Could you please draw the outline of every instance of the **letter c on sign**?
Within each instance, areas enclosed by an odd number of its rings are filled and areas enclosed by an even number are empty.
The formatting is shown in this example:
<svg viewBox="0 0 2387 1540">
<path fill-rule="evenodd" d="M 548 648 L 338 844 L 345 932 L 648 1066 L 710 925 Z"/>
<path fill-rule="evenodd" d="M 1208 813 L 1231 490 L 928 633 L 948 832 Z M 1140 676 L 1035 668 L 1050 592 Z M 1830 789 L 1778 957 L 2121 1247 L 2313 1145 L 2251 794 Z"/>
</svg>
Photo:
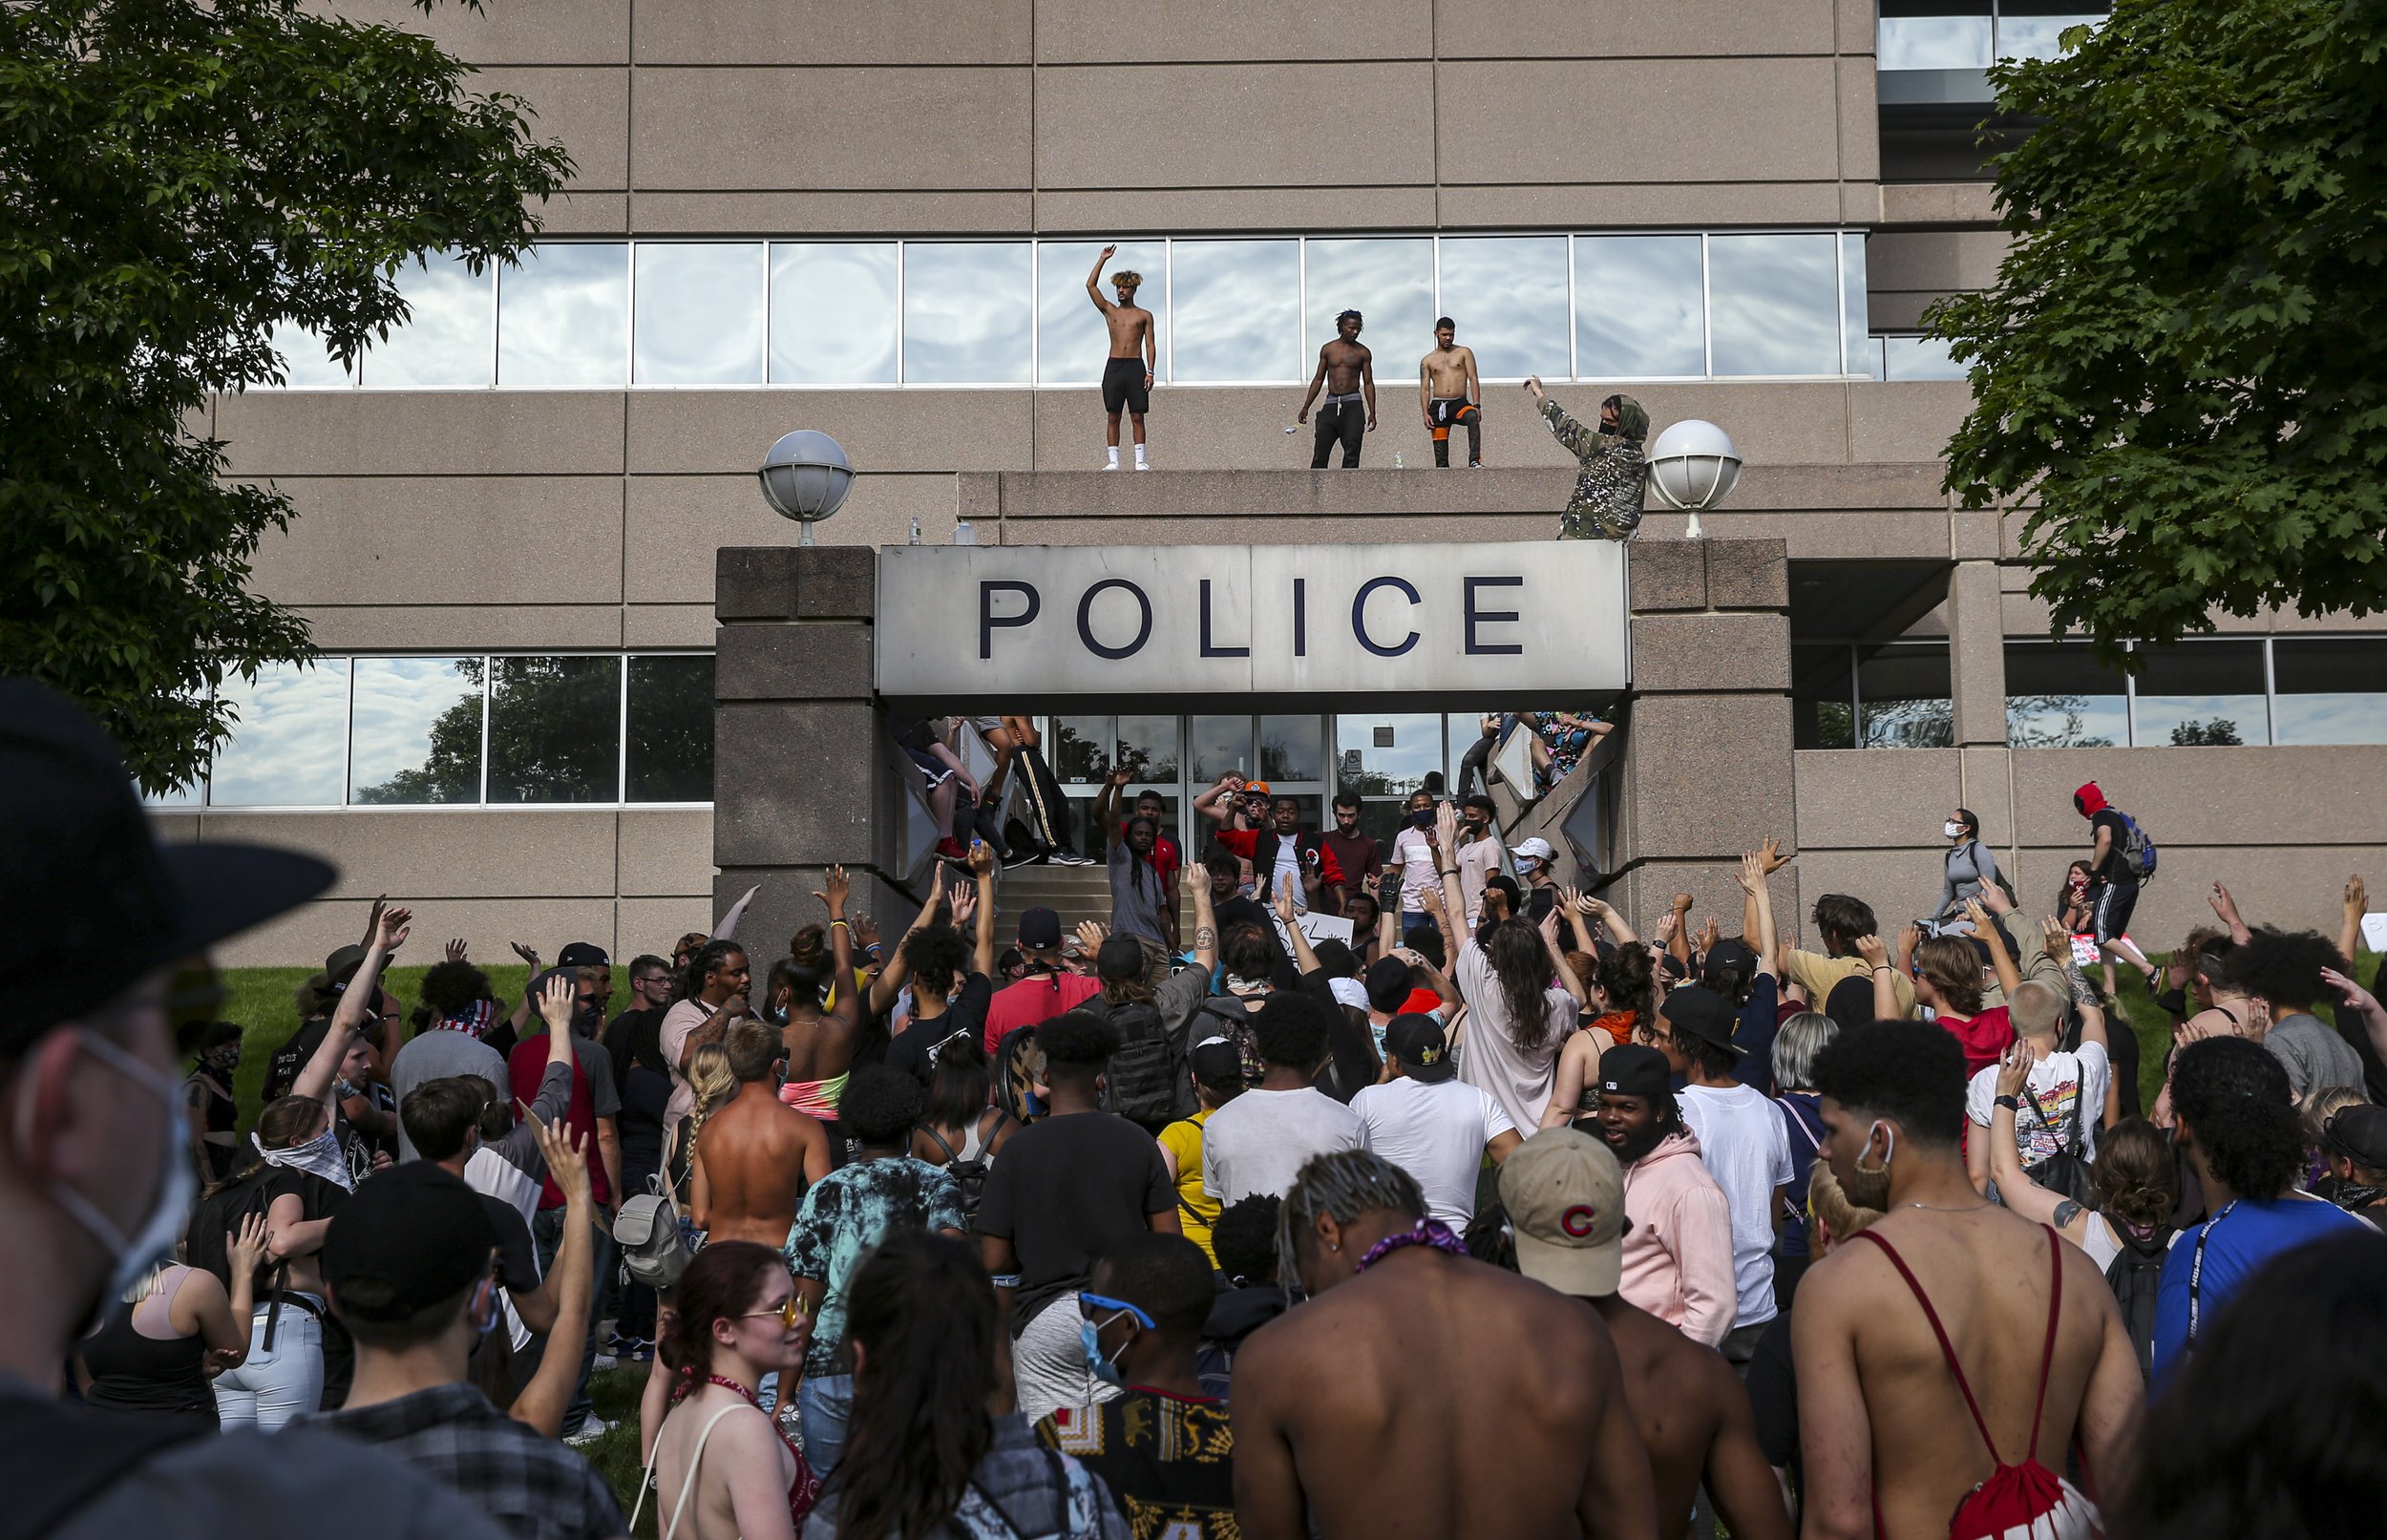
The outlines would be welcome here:
<svg viewBox="0 0 2387 1540">
<path fill-rule="evenodd" d="M 1582 1239 L 1591 1234 L 1597 1217 L 1594 1209 L 1586 1205 L 1574 1205 L 1563 1211 L 1559 1226 L 1568 1235 Z"/>
<path fill-rule="evenodd" d="M 1402 641 L 1390 645 L 1379 644 L 1368 633 L 1365 622 L 1365 607 L 1370 597 L 1378 588 L 1397 588 L 1413 607 L 1423 601 L 1418 590 L 1405 579 L 1387 576 L 1371 579 L 1361 586 L 1354 599 L 1351 615 L 1354 636 L 1366 650 L 1379 657 L 1399 657 L 1411 650 L 1420 640 L 1420 633 L 1412 629 Z"/>
<path fill-rule="evenodd" d="M 1153 626 L 1153 615 L 1151 601 L 1141 588 L 1126 579 L 1112 578 L 1096 582 L 1086 591 L 1078 607 L 1077 623 L 1081 641 L 1090 652 L 1107 659 L 1117 660 L 1131 657 L 1149 641 Z M 1121 647 L 1107 646 L 1095 639 L 1090 622 L 1091 608 L 1096 598 L 1107 589 L 1122 588 L 1134 596 L 1140 610 L 1140 626 L 1131 642 Z"/>
</svg>

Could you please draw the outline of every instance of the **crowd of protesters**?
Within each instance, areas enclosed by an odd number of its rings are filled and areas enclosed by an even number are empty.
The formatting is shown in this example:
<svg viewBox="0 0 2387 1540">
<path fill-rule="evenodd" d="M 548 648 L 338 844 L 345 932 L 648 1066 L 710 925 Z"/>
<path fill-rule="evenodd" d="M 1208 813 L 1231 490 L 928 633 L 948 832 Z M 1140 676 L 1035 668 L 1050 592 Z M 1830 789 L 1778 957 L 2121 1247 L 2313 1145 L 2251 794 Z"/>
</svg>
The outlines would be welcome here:
<svg viewBox="0 0 2387 1540">
<path fill-rule="evenodd" d="M 961 816 L 916 918 L 882 936 L 833 867 L 791 941 L 739 937 L 739 915 L 624 964 L 574 939 L 509 1003 L 456 939 L 405 1002 L 388 985 L 416 917 L 383 903 L 307 987 L 247 1128 L 233 1089 L 244 1034 L 218 1021 L 206 949 L 323 893 L 329 868 L 264 848 L 156 842 L 111 745 L 57 695 L 0 686 L 11 984 L 0 1013 L 9 1137 L 0 1174 L 11 1535 L 615 1536 L 652 1506 L 657 1535 L 769 1537 L 1552 1535 L 1646 1537 L 2355 1534 L 2387 1500 L 2379 1364 L 2387 1320 L 2387 1008 L 2353 976 L 2358 878 L 2340 938 L 2253 924 L 2215 881 L 2215 919 L 2156 963 L 2125 933 L 2153 853 L 2136 824 L 2084 786 L 2089 856 L 2046 914 L 2020 905 L 1959 809 L 1933 918 L 1891 930 L 1855 895 L 1817 895 L 1801 925 L 1776 910 L 1778 844 L 1741 861 L 1739 913 L 1701 918 L 1686 897 L 1642 918 L 1556 882 L 1546 842 L 1501 843 L 1489 798 L 1420 795 L 1390 849 L 1359 831 L 1356 802 L 1310 831 L 1297 803 L 1237 782 L 1205 791 L 1183 855 L 1152 810 L 1106 791 L 1079 841 L 1109 858 L 1111 926 L 1003 905 L 1006 857 L 1091 865 L 1055 806 L 1015 853 Z M 643 1371 L 635 1492 L 596 1470 L 592 1375 Z M 2145 970 L 2161 1015 L 2128 1022 L 2107 981 L 2114 963 Z M 1028 777 L 1047 799 L 1027 720 L 998 718 Z M 905 725 L 941 782 L 960 762 Z M 1586 720 L 1547 712 L 1559 756 Z M 1312 939 L 1317 914 L 1350 921 L 1350 939 Z"/>
</svg>

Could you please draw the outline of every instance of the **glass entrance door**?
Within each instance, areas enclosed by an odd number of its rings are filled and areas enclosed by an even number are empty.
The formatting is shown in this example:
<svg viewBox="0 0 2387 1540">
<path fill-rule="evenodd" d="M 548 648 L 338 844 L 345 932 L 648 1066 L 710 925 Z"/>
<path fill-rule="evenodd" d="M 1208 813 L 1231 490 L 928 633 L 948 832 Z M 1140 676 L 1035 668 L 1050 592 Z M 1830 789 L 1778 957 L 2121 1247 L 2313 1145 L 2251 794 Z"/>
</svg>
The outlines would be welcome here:
<svg viewBox="0 0 2387 1540">
<path fill-rule="evenodd" d="M 1165 803 L 1167 824 L 1183 844 L 1182 821 L 1187 814 L 1180 747 L 1182 719 L 1174 715 L 1125 714 L 1051 717 L 1046 729 L 1048 758 L 1067 800 L 1071 837 L 1078 850 L 1100 860 L 1108 846 L 1087 820 L 1104 781 L 1121 765 L 1131 767 L 1135 778 L 1127 787 L 1124 799 L 1130 803 L 1146 789 L 1157 792 Z"/>
</svg>

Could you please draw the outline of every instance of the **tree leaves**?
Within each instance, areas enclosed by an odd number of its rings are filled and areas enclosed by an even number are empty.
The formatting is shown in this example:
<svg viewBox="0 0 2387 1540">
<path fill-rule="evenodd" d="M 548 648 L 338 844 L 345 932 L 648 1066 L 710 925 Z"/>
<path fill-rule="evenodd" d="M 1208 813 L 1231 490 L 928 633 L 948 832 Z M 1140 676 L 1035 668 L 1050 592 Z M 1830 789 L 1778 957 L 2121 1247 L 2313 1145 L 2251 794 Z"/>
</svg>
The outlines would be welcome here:
<svg viewBox="0 0 2387 1540">
<path fill-rule="evenodd" d="M 195 779 L 231 726 L 217 690 L 226 678 L 312 655 L 303 620 L 247 590 L 251 559 L 265 533 L 286 527 L 293 508 L 277 490 L 224 481 L 223 445 L 203 432 L 211 396 L 285 378 L 268 335 L 284 321 L 314 330 L 344 363 L 407 316 L 391 276 L 426 250 L 456 248 L 476 264 L 514 259 L 539 227 L 526 207 L 560 190 L 571 165 L 560 143 L 536 140 L 519 98 L 466 91 L 467 68 L 417 34 L 320 15 L 290 0 L 42 0 L 0 8 L 0 671 L 48 680 L 83 701 L 114 731 L 142 785 L 158 793 Z"/>
<path fill-rule="evenodd" d="M 2057 630 L 2084 630 L 2109 665 L 2132 638 L 2161 643 L 2211 627 L 2210 611 L 2250 617 L 2268 606 L 2364 615 L 2387 606 L 2387 9 L 2355 0 L 2221 0 L 2196 5 L 2123 0 L 2065 56 L 1999 69 L 2000 110 L 2044 121 L 1996 163 L 2000 222 L 2014 242 L 1994 287 L 1936 305 L 1928 320 L 1973 369 L 1975 406 L 1950 444 L 1948 484 L 1968 506 L 2038 500 L 2023 534 Z"/>
</svg>

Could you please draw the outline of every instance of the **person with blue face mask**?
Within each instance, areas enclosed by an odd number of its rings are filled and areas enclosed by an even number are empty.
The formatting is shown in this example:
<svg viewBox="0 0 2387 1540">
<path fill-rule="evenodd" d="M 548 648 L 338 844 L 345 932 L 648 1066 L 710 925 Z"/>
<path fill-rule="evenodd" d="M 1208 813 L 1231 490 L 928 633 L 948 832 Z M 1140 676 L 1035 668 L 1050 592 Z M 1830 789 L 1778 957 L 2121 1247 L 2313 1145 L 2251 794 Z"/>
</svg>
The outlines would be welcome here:
<svg viewBox="0 0 2387 1540">
<path fill-rule="evenodd" d="M 1149 1234 L 1123 1238 L 1105 1251 L 1078 1297 L 1081 1347 L 1091 1380 L 1121 1388 L 1115 1398 L 1093 1405 L 1061 1407 L 1038 1422 L 1035 1434 L 1045 1446 L 1072 1457 L 1100 1479 L 1132 1533 L 1157 1532 L 1226 1540 L 1238 1535 L 1234 1509 L 1233 1436 L 1225 1402 L 1202 1391 L 1197 1362 L 1197 1345 L 1217 1292 L 1213 1272 L 1200 1248 L 1179 1234 Z"/>
<path fill-rule="evenodd" d="M 381 1540 L 494 1540 L 502 1532 L 458 1498 L 371 1451 L 310 1434 L 192 1436 L 191 1427 L 106 1422 L 57 1402 L 70 1347 L 111 1301 L 173 1248 L 193 1191 L 172 1024 L 214 1014 L 219 997 L 203 969 L 208 948 L 320 895 L 335 874 L 315 858 L 263 847 L 157 841 L 117 751 L 95 723 L 58 692 L 25 680 L 0 683 L 0 954 L 15 985 L 0 1004 L 0 1220 L 11 1241 L 0 1254 L 0 1405 L 12 1468 L 39 1475 L 12 1485 L 11 1523 L 55 1540 L 190 1540 L 234 1532 L 264 1540 L 315 1536 L 335 1509 L 344 1534 Z"/>
</svg>

